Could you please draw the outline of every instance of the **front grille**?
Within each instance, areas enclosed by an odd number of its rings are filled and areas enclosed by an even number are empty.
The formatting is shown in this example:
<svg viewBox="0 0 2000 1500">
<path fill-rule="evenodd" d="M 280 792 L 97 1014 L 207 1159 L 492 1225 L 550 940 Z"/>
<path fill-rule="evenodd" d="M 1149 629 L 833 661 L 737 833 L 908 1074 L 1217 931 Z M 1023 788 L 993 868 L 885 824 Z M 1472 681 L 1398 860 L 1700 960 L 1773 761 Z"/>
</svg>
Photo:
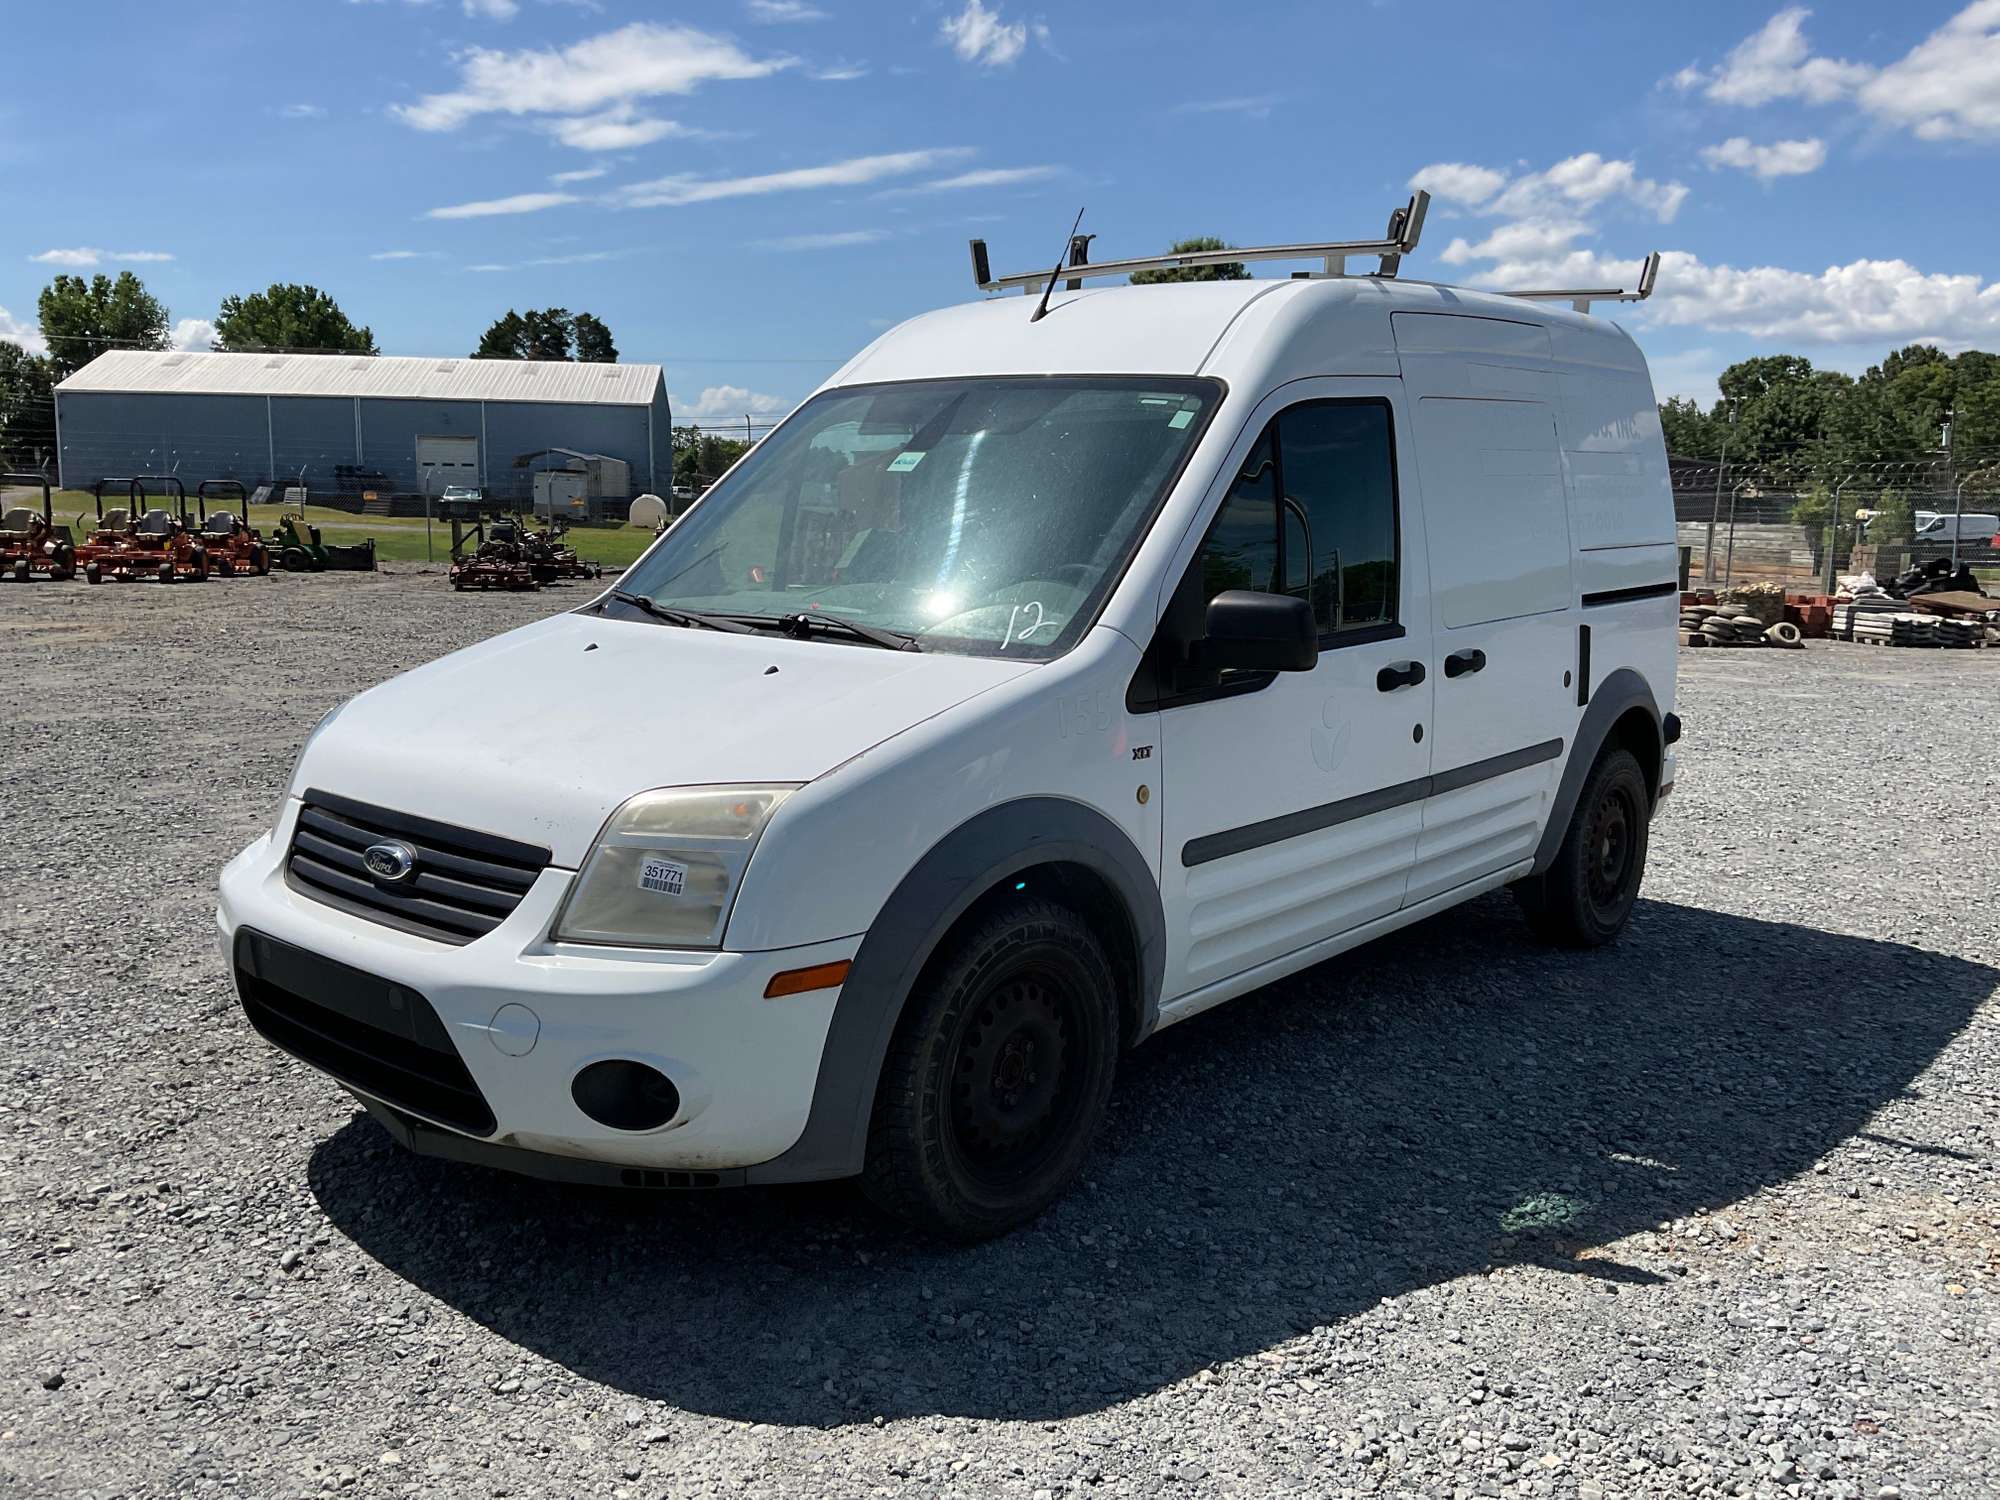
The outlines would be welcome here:
<svg viewBox="0 0 2000 1500">
<path fill-rule="evenodd" d="M 551 859 L 550 850 L 373 806 L 318 791 L 307 791 L 286 864 L 288 881 L 304 895 L 379 922 L 446 943 L 464 945 L 494 929 L 515 909 Z M 373 878 L 362 858 L 366 848 L 387 841 L 402 843 L 415 853 L 414 874 L 392 883 Z"/>
<path fill-rule="evenodd" d="M 237 936 L 234 953 L 238 992 L 250 1025 L 272 1044 L 369 1095 L 407 1111 L 479 1136 L 492 1134 L 495 1118 L 456 1050 L 440 1017 L 421 993 L 244 928 Z"/>
</svg>

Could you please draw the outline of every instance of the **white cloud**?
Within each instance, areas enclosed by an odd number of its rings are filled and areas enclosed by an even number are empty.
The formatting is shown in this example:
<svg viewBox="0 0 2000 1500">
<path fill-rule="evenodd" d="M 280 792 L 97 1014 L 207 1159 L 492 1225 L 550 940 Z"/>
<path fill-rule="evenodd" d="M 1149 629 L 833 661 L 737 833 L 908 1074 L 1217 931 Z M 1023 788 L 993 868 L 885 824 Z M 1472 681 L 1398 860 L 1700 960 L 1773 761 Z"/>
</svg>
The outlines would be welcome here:
<svg viewBox="0 0 2000 1500">
<path fill-rule="evenodd" d="M 618 106 L 598 114 L 550 122 L 545 128 L 560 144 L 587 151 L 629 150 L 675 135 L 685 135 L 694 133 L 676 122 L 639 114 L 627 106 Z"/>
<path fill-rule="evenodd" d="M 724 199 L 819 188 L 863 185 L 887 178 L 927 170 L 970 154 L 969 148 L 937 148 L 849 159 L 820 166 L 738 178 L 697 178 L 687 174 L 677 174 L 619 188 L 616 200 L 628 207 L 675 206 Z"/>
<path fill-rule="evenodd" d="M 1507 260 L 1542 259 L 1568 253 L 1574 240 L 1595 233 L 1581 222 L 1532 219 L 1502 225 L 1477 244 L 1456 237 L 1439 257 L 1445 264 L 1458 265 L 1489 259 Z"/>
<path fill-rule="evenodd" d="M 373 261 L 388 262 L 438 258 L 442 252 L 434 251 L 420 251 L 405 249 L 392 249 L 370 253 L 368 258 Z"/>
<path fill-rule="evenodd" d="M 756 241 L 756 246 L 763 249 L 789 251 L 836 248 L 877 243 L 890 237 L 888 231 L 877 228 L 837 232 L 800 234 Z"/>
<path fill-rule="evenodd" d="M 528 266 L 561 266 L 602 263 L 622 258 L 634 252 L 624 250 L 600 250 L 528 259 L 522 263 Z"/>
<path fill-rule="evenodd" d="M 1281 102 L 1282 96 L 1276 94 L 1219 99 L 1207 101 L 1188 101 L 1175 106 L 1174 114 L 1203 114 L 1234 113 L 1257 119 L 1267 118 L 1277 103 Z"/>
<path fill-rule="evenodd" d="M 16 344 L 31 354 L 39 355 L 47 353 L 47 343 L 36 326 L 16 320 L 4 306 L 0 306 L 0 340 Z"/>
<path fill-rule="evenodd" d="M 1060 175 L 1064 169 L 1053 165 L 1037 165 L 1023 167 L 978 169 L 904 188 L 886 189 L 876 196 L 885 198 L 964 190 L 1005 187 L 1044 180 Z"/>
<path fill-rule="evenodd" d="M 1740 42 L 1711 73 L 1688 67 L 1675 76 L 1676 84 L 1685 88 L 1701 85 L 1706 96 L 1720 103 L 1754 106 L 1786 98 L 1799 98 L 1812 103 L 1830 103 L 1849 94 L 1874 71 L 1866 65 L 1812 56 L 1802 28 L 1811 11 L 1801 6 L 1789 6 L 1775 14 L 1762 29 Z"/>
<path fill-rule="evenodd" d="M 704 421 L 739 419 L 747 414 L 753 417 L 773 415 L 789 411 L 793 403 L 783 398 L 729 385 L 705 387 L 698 400 L 689 403 L 670 394 L 669 401 L 675 420 Z"/>
<path fill-rule="evenodd" d="M 1409 179 L 1409 187 L 1428 191 L 1439 199 L 1471 206 L 1483 204 L 1494 196 L 1507 181 L 1506 173 L 1485 167 L 1462 163 L 1437 163 L 1423 168 Z"/>
<path fill-rule="evenodd" d="M 745 8 L 751 20 L 765 24 L 775 24 L 819 21 L 829 19 L 827 12 L 803 0 L 746 0 Z"/>
<path fill-rule="evenodd" d="M 1008 23 L 1001 21 L 999 9 L 989 11 L 981 0 L 968 0 L 958 15 L 947 17 L 941 24 L 939 33 L 961 60 L 985 67 L 1007 66 L 1017 60 L 1025 48 L 1029 33 L 1028 24 L 1020 22 Z"/>
<path fill-rule="evenodd" d="M 684 26 L 636 22 L 562 48 L 505 51 L 474 47 L 459 55 L 460 86 L 449 92 L 426 96 L 413 105 L 395 106 L 391 112 L 411 126 L 428 131 L 449 131 L 485 114 L 576 116 L 597 114 L 642 98 L 690 94 L 704 82 L 761 78 L 794 65 L 792 57 L 752 58 L 733 41 Z"/>
<path fill-rule="evenodd" d="M 327 113 L 326 107 L 317 104 L 302 102 L 283 105 L 279 111 L 282 117 L 290 119 L 307 119 L 324 117 Z"/>
<path fill-rule="evenodd" d="M 866 62 L 852 63 L 842 61 L 821 67 L 811 72 L 809 76 L 817 81 L 853 81 L 868 76 L 871 70 Z"/>
<path fill-rule="evenodd" d="M 216 326 L 212 321 L 198 318 L 183 318 L 176 322 L 170 335 L 171 348 L 178 351 L 208 351 L 217 337 Z"/>
<path fill-rule="evenodd" d="M 472 202 L 435 208 L 426 213 L 425 218 L 451 220 L 531 213 L 583 201 L 575 195 L 558 192 L 537 192 L 519 194 L 499 199 Z"/>
<path fill-rule="evenodd" d="M 1882 66 L 1814 55 L 1803 28 L 1810 11 L 1796 4 L 1777 12 L 1763 28 L 1740 43 L 1715 68 L 1685 67 L 1670 80 L 1681 90 L 1700 89 L 1707 99 L 1748 108 L 1790 98 L 1821 105 L 1852 100 L 1877 120 L 1930 140 L 2000 136 L 2000 0 L 1973 0 L 1901 58 Z"/>
<path fill-rule="evenodd" d="M 518 15 L 519 9 L 518 0 L 461 0 L 462 10 L 467 17 L 488 19 L 503 22 L 510 21 Z"/>
<path fill-rule="evenodd" d="M 469 272 L 482 273 L 497 273 L 510 271 L 514 268 L 510 265 L 495 263 L 468 264 L 464 269 Z"/>
<path fill-rule="evenodd" d="M 1776 141 L 1766 145 L 1753 144 L 1747 137 L 1737 136 L 1716 145 L 1703 148 L 1700 153 L 1702 160 L 1712 168 L 1729 167 L 1745 171 L 1766 180 L 1782 176 L 1810 174 L 1824 164 L 1827 155 L 1824 143 L 1818 139 Z"/>
<path fill-rule="evenodd" d="M 1437 197 L 1508 218 L 1562 218 L 1614 198 L 1630 202 L 1663 223 L 1672 222 L 1689 191 L 1683 184 L 1639 177 L 1633 161 L 1606 159 L 1597 152 L 1584 152 L 1559 161 L 1545 170 L 1512 177 L 1493 169 L 1459 163 L 1439 163 L 1423 168 L 1411 177 L 1409 185 L 1426 189 Z"/>
<path fill-rule="evenodd" d="M 551 175 L 549 179 L 551 183 L 562 185 L 597 179 L 607 175 L 610 169 L 604 165 L 559 172 Z"/>
<path fill-rule="evenodd" d="M 39 263 L 79 268 L 92 267 L 104 262 L 132 264 L 170 262 L 175 258 L 171 253 L 152 251 L 113 251 L 90 247 L 52 249 L 32 255 L 28 259 Z"/>
<path fill-rule="evenodd" d="M 1664 252 L 1653 299 L 1628 310 L 1631 317 L 1653 327 L 1688 327 L 1796 342 L 1894 344 L 1930 340 L 1960 344 L 2000 336 L 2000 282 L 1983 282 L 1979 276 L 1926 273 L 1902 260 L 1857 260 L 1813 274 L 1774 266 L 1737 267 L 1709 264 L 1687 251 Z M 1639 271 L 1639 261 L 1612 259 L 1581 249 L 1545 254 L 1526 253 L 1496 260 L 1472 279 L 1475 284 L 1498 286 L 1633 286 Z"/>
</svg>

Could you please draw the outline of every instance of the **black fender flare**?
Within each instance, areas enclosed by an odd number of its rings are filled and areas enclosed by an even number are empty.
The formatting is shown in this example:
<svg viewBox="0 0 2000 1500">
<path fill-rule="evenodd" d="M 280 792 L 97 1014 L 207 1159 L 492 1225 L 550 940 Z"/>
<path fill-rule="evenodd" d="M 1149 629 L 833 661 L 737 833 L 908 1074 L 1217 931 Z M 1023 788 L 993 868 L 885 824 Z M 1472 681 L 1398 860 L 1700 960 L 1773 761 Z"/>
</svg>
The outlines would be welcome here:
<svg viewBox="0 0 2000 1500">
<path fill-rule="evenodd" d="M 1156 1025 L 1165 963 L 1165 927 L 1157 876 L 1128 836 L 1103 814 L 1079 802 L 1055 797 L 1029 797 L 987 808 L 940 839 L 903 877 L 867 931 L 838 996 L 820 1061 L 809 1116 L 799 1140 L 778 1157 L 747 1170 L 748 1182 L 765 1183 L 833 1179 L 861 1172 L 879 1075 L 906 1001 L 938 944 L 969 907 L 999 881 L 1038 864 L 1063 863 L 1086 867 L 1118 894 L 1130 918 L 1139 983 L 1137 1038 Z"/>
<path fill-rule="evenodd" d="M 1577 727 L 1531 872 L 1537 876 L 1549 868 L 1564 839 L 1583 785 L 1614 726 L 1633 707 L 1643 708 L 1657 738 L 1655 764 L 1663 764 L 1665 742 L 1661 715 L 1649 685 L 1639 673 L 1629 667 L 1616 669 L 1591 690 L 1590 700 Z"/>
</svg>

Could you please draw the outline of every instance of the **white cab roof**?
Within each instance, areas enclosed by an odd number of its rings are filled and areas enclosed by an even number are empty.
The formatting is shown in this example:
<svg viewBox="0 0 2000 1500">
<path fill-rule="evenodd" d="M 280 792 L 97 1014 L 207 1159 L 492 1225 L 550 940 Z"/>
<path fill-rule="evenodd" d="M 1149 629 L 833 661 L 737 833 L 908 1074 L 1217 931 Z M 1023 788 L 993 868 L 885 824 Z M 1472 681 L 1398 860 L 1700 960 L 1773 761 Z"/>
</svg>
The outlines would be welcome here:
<svg viewBox="0 0 2000 1500">
<path fill-rule="evenodd" d="M 1643 360 L 1627 334 L 1612 321 L 1517 298 L 1415 281 L 1346 277 L 1099 287 L 1055 292 L 1046 318 L 1030 322 L 1038 298 L 1005 294 L 919 316 L 889 331 L 835 375 L 829 385 L 980 375 L 1089 374 L 1208 375 L 1265 386 L 1308 375 L 1397 375 L 1399 368 L 1390 313 L 1458 313 L 1547 327 L 1559 361 L 1643 371 Z"/>
</svg>

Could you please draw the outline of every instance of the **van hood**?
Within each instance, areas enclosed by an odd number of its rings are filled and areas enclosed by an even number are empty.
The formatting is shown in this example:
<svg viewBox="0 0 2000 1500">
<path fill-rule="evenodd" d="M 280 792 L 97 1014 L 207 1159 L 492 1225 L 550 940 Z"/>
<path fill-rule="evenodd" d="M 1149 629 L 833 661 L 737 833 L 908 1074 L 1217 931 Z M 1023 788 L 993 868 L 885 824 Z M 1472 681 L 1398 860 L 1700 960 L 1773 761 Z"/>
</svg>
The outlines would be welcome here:
<svg viewBox="0 0 2000 1500">
<path fill-rule="evenodd" d="M 295 796 L 312 789 L 548 847 L 557 866 L 577 867 L 611 812 L 637 792 L 675 785 L 810 781 L 907 728 L 1034 668 L 1031 664 L 947 654 L 894 651 L 821 638 L 806 641 L 564 613 L 463 650 L 370 689 L 349 702 L 313 741 L 291 786 Z"/>
</svg>

